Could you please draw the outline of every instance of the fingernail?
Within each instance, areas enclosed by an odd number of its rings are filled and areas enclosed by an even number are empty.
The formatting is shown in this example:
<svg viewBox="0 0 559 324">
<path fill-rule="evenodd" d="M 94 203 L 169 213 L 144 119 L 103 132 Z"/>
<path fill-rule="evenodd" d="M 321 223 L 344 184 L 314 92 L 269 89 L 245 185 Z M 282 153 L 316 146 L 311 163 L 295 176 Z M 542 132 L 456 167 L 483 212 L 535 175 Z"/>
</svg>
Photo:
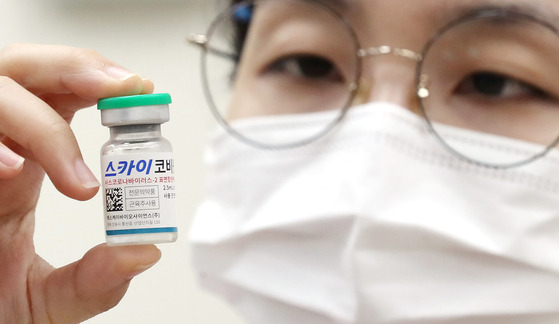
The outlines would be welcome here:
<svg viewBox="0 0 559 324">
<path fill-rule="evenodd" d="M 83 160 L 79 159 L 75 162 L 75 168 L 76 174 L 81 183 L 83 187 L 87 189 L 96 188 L 100 186 L 100 184 L 96 178 L 84 162 Z"/>
<path fill-rule="evenodd" d="M 140 265 L 133 269 L 130 274 L 129 277 L 129 279 L 131 279 L 137 276 L 150 268 L 156 264 L 159 260 L 158 258 L 158 260 L 150 264 L 146 265 Z"/>
<path fill-rule="evenodd" d="M 25 159 L 19 155 L 15 153 L 4 145 L 0 145 L 0 163 L 1 163 L 7 167 L 15 170 L 19 169 L 22 165 L 24 163 Z"/>
<path fill-rule="evenodd" d="M 142 77 L 142 93 L 147 94 L 152 93 L 154 90 L 154 85 L 152 80 L 151 79 Z"/>
<path fill-rule="evenodd" d="M 137 74 L 129 71 L 123 68 L 114 66 L 110 66 L 105 69 L 105 72 L 109 77 L 123 81 L 124 81 L 133 77 L 137 76 Z"/>
</svg>

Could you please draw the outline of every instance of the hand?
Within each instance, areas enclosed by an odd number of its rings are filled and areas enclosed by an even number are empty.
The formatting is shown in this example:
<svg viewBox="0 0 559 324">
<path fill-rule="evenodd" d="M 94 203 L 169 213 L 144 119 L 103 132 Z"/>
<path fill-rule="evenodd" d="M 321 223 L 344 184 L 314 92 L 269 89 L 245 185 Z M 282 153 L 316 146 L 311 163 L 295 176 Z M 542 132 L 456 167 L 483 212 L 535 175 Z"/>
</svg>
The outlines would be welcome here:
<svg viewBox="0 0 559 324">
<path fill-rule="evenodd" d="M 77 323 L 109 309 L 118 303 L 126 291 L 131 278 L 145 270 L 159 260 L 161 252 L 154 246 L 109 247 L 103 244 L 90 250 L 81 260 L 56 270 L 35 253 L 33 239 L 35 211 L 42 181 L 46 172 L 58 190 L 69 197 L 80 200 L 90 199 L 96 194 L 99 184 L 83 160 L 78 146 L 69 124 L 76 110 L 96 104 L 99 98 L 129 94 L 152 93 L 153 83 L 111 62 L 94 51 L 56 46 L 22 44 L 9 46 L 0 52 L 0 323 Z"/>
</svg>

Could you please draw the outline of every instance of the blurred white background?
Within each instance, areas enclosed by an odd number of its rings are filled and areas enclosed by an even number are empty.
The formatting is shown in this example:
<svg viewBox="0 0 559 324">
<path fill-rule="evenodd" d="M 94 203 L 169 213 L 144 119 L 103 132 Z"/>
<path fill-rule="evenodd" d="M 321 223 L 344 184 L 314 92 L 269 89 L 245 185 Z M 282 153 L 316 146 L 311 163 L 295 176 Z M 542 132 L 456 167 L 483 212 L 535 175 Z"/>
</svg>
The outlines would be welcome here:
<svg viewBox="0 0 559 324">
<path fill-rule="evenodd" d="M 243 323 L 229 306 L 199 288 L 190 266 L 187 234 L 197 206 L 203 197 L 204 168 L 202 158 L 205 141 L 215 125 L 204 100 L 199 79 L 199 51 L 185 43 L 185 38 L 191 32 L 203 32 L 225 0 L 0 0 L 0 46 L 20 42 L 67 45 L 94 49 L 131 70 L 154 80 L 156 87 L 155 92 L 168 92 L 172 95 L 171 122 L 163 125 L 163 134 L 174 144 L 179 200 L 180 237 L 177 243 L 158 245 L 164 254 L 161 261 L 150 270 L 133 280 L 128 293 L 117 307 L 86 322 L 90 324 L 111 323 L 183 323 L 210 324 L 221 323 L 234 324 Z M 36 243 L 38 253 L 53 265 L 58 267 L 77 260 L 90 248 L 104 241 L 102 211 L 102 203 L 100 195 L 87 202 L 76 202 L 58 193 L 47 178 L 44 186 L 37 214 Z M 86 162 L 95 173 L 99 174 L 99 149 L 109 136 L 109 130 L 100 125 L 99 112 L 94 107 L 80 111 L 72 124 Z"/>
</svg>

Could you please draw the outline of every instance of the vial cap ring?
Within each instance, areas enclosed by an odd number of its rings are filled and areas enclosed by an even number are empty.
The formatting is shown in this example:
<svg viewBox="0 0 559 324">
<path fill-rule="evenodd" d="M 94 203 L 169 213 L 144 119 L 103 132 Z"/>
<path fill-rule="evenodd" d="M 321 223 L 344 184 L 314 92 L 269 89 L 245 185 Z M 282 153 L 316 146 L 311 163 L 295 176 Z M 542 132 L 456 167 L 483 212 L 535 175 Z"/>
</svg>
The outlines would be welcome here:
<svg viewBox="0 0 559 324">
<path fill-rule="evenodd" d="M 170 118 L 169 113 L 169 105 L 171 102 L 171 96 L 167 93 L 160 93 L 158 94 L 149 94 L 126 96 L 106 98 L 98 100 L 97 108 L 101 113 L 101 121 L 104 126 L 119 126 L 141 124 L 159 124 L 167 122 Z"/>
<path fill-rule="evenodd" d="M 97 109 L 99 110 L 125 108 L 141 106 L 166 105 L 172 103 L 171 96 L 167 93 L 160 93 L 156 94 L 149 94 L 135 95 L 115 97 L 106 98 L 98 100 Z"/>
</svg>

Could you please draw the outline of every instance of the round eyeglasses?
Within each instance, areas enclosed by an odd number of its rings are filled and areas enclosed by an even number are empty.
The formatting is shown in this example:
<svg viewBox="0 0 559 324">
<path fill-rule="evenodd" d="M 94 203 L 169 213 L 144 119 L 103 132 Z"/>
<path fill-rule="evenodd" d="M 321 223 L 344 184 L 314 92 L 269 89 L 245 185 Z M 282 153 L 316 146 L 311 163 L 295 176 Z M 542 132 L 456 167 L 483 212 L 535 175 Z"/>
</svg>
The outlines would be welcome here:
<svg viewBox="0 0 559 324">
<path fill-rule="evenodd" d="M 366 82 L 361 81 L 362 60 L 369 56 L 391 54 L 416 61 L 416 97 L 428 127 L 444 147 L 456 155 L 471 162 L 491 167 L 504 168 L 526 164 L 544 155 L 557 146 L 559 139 L 559 68 L 559 34 L 553 25 L 527 14 L 508 9 L 489 9 L 473 12 L 449 23 L 432 36 L 420 52 L 386 46 L 363 48 L 354 30 L 339 12 L 321 2 L 309 0 L 256 0 L 240 2 L 223 11 L 213 22 L 205 35 L 193 35 L 189 40 L 202 48 L 202 80 L 209 106 L 220 124 L 233 136 L 251 145 L 261 148 L 288 148 L 308 144 L 332 130 L 343 118 L 348 109 L 359 101 Z M 306 127 L 304 133 L 291 134 L 288 126 L 290 122 L 297 123 L 297 115 L 312 114 L 325 114 L 322 122 Z M 245 131 L 247 123 L 263 128 L 272 127 L 269 116 L 282 119 L 285 129 L 278 129 L 269 137 L 256 137 Z M 483 141 L 474 143 L 467 135 L 471 133 L 484 133 Z M 521 148 L 507 149 L 505 144 L 512 139 L 522 143 Z"/>
</svg>

